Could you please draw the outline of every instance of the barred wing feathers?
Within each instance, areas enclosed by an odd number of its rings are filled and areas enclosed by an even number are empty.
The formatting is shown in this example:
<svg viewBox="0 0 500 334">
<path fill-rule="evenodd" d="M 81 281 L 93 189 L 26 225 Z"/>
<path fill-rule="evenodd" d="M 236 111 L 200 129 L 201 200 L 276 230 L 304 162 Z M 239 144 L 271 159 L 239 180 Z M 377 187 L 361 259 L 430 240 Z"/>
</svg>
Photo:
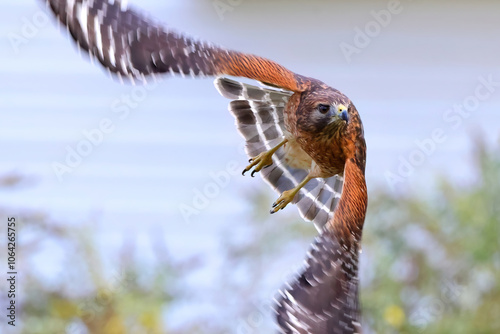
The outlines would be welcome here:
<svg viewBox="0 0 500 334">
<path fill-rule="evenodd" d="M 216 73 L 214 64 L 209 61 L 216 49 L 214 46 L 195 42 L 192 38 L 187 38 L 162 27 L 134 9 L 127 8 L 118 1 L 94 0 L 47 0 L 48 4 L 57 17 L 68 29 L 75 42 L 92 57 L 97 58 L 102 65 L 113 73 L 133 79 L 144 81 L 146 76 L 151 74 L 169 72 L 173 74 L 189 75 L 212 75 Z"/>
<path fill-rule="evenodd" d="M 245 77 L 257 80 L 282 89 L 263 89 L 234 83 L 232 88 L 229 80 L 221 81 L 220 91 L 236 100 L 230 103 L 230 108 L 236 117 L 240 131 L 247 141 L 247 152 L 251 157 L 278 144 L 283 137 L 283 109 L 292 91 L 298 92 L 302 90 L 300 82 L 304 79 L 276 63 L 264 58 L 225 49 L 217 46 L 192 39 L 167 28 L 135 9 L 125 6 L 124 2 L 109 0 L 46 0 L 47 4 L 58 19 L 68 30 L 79 47 L 101 63 L 110 72 L 133 81 L 145 82 L 149 77 L 165 73 L 196 76 L 213 76 L 228 75 Z M 301 214 L 308 220 L 313 220 L 319 227 L 327 221 L 337 203 L 342 183 L 337 177 L 327 179 L 310 181 L 295 198 Z M 307 173 L 303 170 L 294 169 L 283 163 L 284 151 L 277 151 L 275 164 L 263 171 L 262 175 L 280 193 L 293 187 L 303 179 Z"/>
<path fill-rule="evenodd" d="M 301 91 L 295 74 L 273 61 L 260 57 L 230 50 L 194 39 L 167 28 L 135 9 L 126 6 L 125 1 L 111 0 L 45 0 L 48 6 L 62 24 L 66 26 L 76 43 L 93 58 L 97 59 L 109 71 L 122 77 L 144 82 L 148 76 L 164 73 L 197 76 L 229 75 L 247 77 L 294 91 Z"/>
<path fill-rule="evenodd" d="M 229 111 L 235 116 L 237 128 L 246 141 L 246 151 L 249 157 L 254 157 L 260 153 L 268 150 L 280 143 L 284 137 L 284 109 L 289 98 L 292 94 L 290 91 L 257 87 L 225 78 L 217 78 L 214 84 L 224 97 L 234 100 L 229 103 Z M 324 224 L 331 218 L 340 198 L 342 187 L 342 179 L 337 176 L 324 179 L 315 179 L 308 182 L 295 197 L 293 201 L 297 206 L 302 217 L 307 220 L 313 221 L 317 229 L 321 230 Z M 285 161 L 285 151 L 281 147 L 273 156 L 273 164 L 260 172 L 263 178 L 279 193 L 293 188 L 305 178 L 307 171 L 290 167 Z"/>
<path fill-rule="evenodd" d="M 358 253 L 357 248 L 348 250 L 341 246 L 333 233 L 325 229 L 315 240 L 307 257 L 305 267 L 300 275 L 292 282 L 279 292 L 276 298 L 277 305 L 275 309 L 280 333 L 292 334 L 346 334 L 361 333 L 360 314 L 358 299 Z"/>
</svg>

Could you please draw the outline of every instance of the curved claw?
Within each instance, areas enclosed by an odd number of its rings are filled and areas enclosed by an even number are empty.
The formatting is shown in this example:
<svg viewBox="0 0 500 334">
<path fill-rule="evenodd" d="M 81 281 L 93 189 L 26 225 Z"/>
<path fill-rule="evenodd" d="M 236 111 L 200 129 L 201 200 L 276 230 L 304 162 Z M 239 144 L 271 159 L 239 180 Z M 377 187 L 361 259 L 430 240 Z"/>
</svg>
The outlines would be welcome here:
<svg viewBox="0 0 500 334">
<path fill-rule="evenodd" d="M 284 209 L 288 203 L 280 202 L 282 203 L 280 203 L 276 206 L 271 209 L 271 213 L 275 213 L 279 211 Z"/>
<path fill-rule="evenodd" d="M 271 166 L 273 164 L 271 156 L 272 156 L 273 152 L 267 151 L 261 153 L 255 157 L 249 159 L 249 165 L 243 170 L 242 175 L 245 175 L 246 172 L 249 171 L 253 168 L 253 170 L 251 173 L 251 177 L 254 177 L 255 173 L 259 172 L 264 168 Z"/>
<path fill-rule="evenodd" d="M 283 209 L 288 203 L 284 200 L 282 200 L 278 199 L 277 201 L 272 204 L 272 208 L 270 211 L 271 214 L 273 214 Z"/>
<path fill-rule="evenodd" d="M 284 191 L 278 199 L 272 204 L 272 208 L 271 213 L 275 213 L 280 210 L 282 210 L 290 203 L 291 203 L 298 190 L 295 188 L 291 190 Z"/>
</svg>

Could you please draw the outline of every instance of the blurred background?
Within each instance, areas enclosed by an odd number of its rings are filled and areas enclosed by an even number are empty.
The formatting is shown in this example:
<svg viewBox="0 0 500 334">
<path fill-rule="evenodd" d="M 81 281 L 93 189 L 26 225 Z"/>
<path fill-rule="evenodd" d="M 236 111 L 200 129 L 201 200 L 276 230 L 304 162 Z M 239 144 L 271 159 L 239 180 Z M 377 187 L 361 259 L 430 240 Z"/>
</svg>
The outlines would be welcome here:
<svg viewBox="0 0 500 334">
<path fill-rule="evenodd" d="M 22 0 L 0 4 L 0 114 L 0 248 L 1 278 L 7 273 L 7 216 L 18 220 L 18 316 L 15 329 L 2 317 L 0 333 L 269 333 L 275 331 L 271 300 L 276 292 L 299 268 L 316 231 L 311 224 L 302 221 L 293 205 L 271 218 L 267 211 L 277 197 L 261 179 L 240 176 L 247 160 L 226 101 L 215 91 L 211 79 L 185 80 L 173 77 L 145 87 L 120 84 L 76 49 L 64 29 L 60 29 L 38 0 Z M 368 150 L 367 173 L 369 207 L 365 225 L 361 263 L 361 296 L 366 333 L 498 333 L 500 329 L 500 209 L 498 205 L 500 190 L 500 40 L 499 1 L 252 1 L 248 0 L 162 1 L 129 1 L 176 29 L 227 47 L 268 57 L 296 72 L 319 79 L 344 92 L 353 100 L 363 119 Z M 0 284 L 0 305 L 8 305 L 6 283 Z"/>
</svg>

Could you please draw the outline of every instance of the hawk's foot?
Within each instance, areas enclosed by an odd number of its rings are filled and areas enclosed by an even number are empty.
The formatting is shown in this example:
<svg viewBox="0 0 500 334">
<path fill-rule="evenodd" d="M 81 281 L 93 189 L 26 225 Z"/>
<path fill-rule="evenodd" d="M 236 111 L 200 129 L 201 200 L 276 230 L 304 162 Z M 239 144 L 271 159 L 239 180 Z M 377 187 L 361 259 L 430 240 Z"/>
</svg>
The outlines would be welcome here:
<svg viewBox="0 0 500 334">
<path fill-rule="evenodd" d="M 301 188 L 307 184 L 307 183 L 314 177 L 309 174 L 294 188 L 289 190 L 284 191 L 278 199 L 273 203 L 272 208 L 270 212 L 272 214 L 286 207 L 286 205 L 292 201 Z"/>
<path fill-rule="evenodd" d="M 287 204 L 289 204 L 293 199 L 299 190 L 301 188 L 299 187 L 289 190 L 283 192 L 279 198 L 273 203 L 272 208 L 270 212 L 271 214 L 276 213 L 276 212 L 285 208 Z"/>
<path fill-rule="evenodd" d="M 255 173 L 260 171 L 264 168 L 268 166 L 272 165 L 273 161 L 272 160 L 272 156 L 279 148 L 285 144 L 288 141 L 285 137 L 279 144 L 267 151 L 261 153 L 255 157 L 249 160 L 250 164 L 243 170 L 242 174 L 245 175 L 245 173 L 255 167 L 251 174 L 252 178 Z"/>
<path fill-rule="evenodd" d="M 264 168 L 269 166 L 273 164 L 272 157 L 273 153 L 274 155 L 274 151 L 270 150 L 261 153 L 255 157 L 249 160 L 250 164 L 243 170 L 242 175 L 246 175 L 244 174 L 253 168 L 255 168 L 254 169 L 251 174 L 253 178 L 255 173 L 260 171 Z"/>
</svg>

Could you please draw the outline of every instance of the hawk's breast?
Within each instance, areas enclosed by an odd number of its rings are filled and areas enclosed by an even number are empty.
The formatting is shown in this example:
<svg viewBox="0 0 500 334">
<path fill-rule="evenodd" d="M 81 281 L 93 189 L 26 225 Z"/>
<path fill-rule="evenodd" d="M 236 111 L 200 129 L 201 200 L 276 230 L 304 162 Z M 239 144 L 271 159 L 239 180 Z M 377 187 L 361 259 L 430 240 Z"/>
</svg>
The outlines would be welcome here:
<svg viewBox="0 0 500 334">
<path fill-rule="evenodd" d="M 302 149 L 297 141 L 295 141 L 291 135 L 287 137 L 287 133 L 285 131 L 285 137 L 289 140 L 283 147 L 285 154 L 285 160 L 286 164 L 293 168 L 303 169 L 306 170 L 310 170 L 312 162 L 312 158 Z"/>
</svg>

